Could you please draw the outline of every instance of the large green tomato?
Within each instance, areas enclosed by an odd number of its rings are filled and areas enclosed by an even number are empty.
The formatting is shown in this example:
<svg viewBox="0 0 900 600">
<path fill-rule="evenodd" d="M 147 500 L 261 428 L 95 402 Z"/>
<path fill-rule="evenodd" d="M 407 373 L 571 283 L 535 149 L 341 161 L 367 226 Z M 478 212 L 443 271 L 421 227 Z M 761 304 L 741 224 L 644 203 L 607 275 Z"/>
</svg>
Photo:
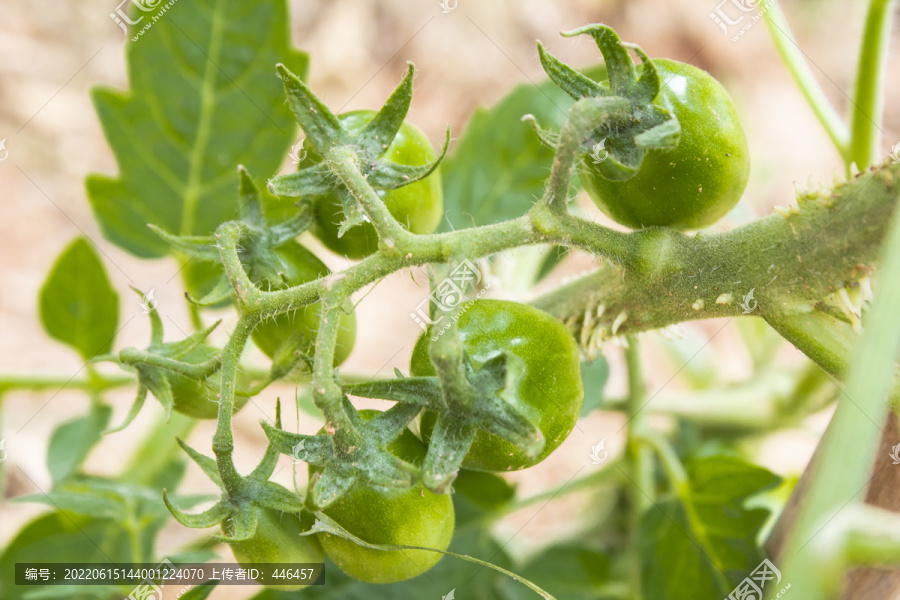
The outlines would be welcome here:
<svg viewBox="0 0 900 600">
<path fill-rule="evenodd" d="M 175 372 L 168 372 L 166 376 L 170 385 L 174 402 L 173 408 L 178 412 L 197 419 L 213 419 L 217 418 L 221 376 L 217 373 L 204 382 L 191 378 Z M 178 360 L 185 362 L 195 364 L 207 361 L 217 353 L 218 349 L 205 344 L 200 344 Z M 246 388 L 249 383 L 249 379 L 244 373 L 237 371 L 237 389 Z M 240 410 L 250 399 L 246 396 L 236 395 L 234 412 Z"/>
<path fill-rule="evenodd" d="M 271 250 L 271 256 L 261 256 L 245 262 L 244 266 L 251 280 L 265 289 L 278 290 L 308 282 L 327 274 L 329 270 L 314 254 L 294 240 Z M 320 304 L 315 304 L 265 320 L 254 328 L 252 337 L 257 346 L 271 359 L 280 347 L 287 342 L 299 340 L 313 343 L 319 326 Z M 352 350 L 355 341 L 356 331 L 355 313 L 342 314 L 335 358 L 335 365 L 342 363 Z M 277 265 L 275 272 L 271 270 L 273 264 Z"/>
<path fill-rule="evenodd" d="M 415 546 L 446 550 L 452 538 L 454 527 L 454 510 L 451 496 L 438 495 L 426 489 L 419 483 L 407 489 L 386 488 L 358 482 L 347 492 L 323 511 L 349 532 L 366 542 L 374 544 Z M 346 574 L 369 583 L 389 583 L 407 580 L 426 572 L 440 560 L 443 554 L 422 550 L 401 550 L 385 551 L 366 548 L 332 534 L 319 534 L 321 543 L 327 556 Z M 393 455 L 416 465 L 421 465 L 428 449 L 408 429 L 387 448 Z M 365 410 L 359 413 L 364 420 L 371 419 L 379 411 Z M 310 475 L 316 474 L 316 469 L 310 466 Z"/>
<path fill-rule="evenodd" d="M 617 222 L 633 229 L 654 226 L 665 226 L 683 230 L 703 228 L 713 223 L 730 211 L 740 199 L 749 178 L 750 158 L 746 138 L 735 106 L 723 86 L 707 72 L 688 64 L 664 59 L 654 59 L 662 84 L 656 103 L 674 113 L 680 123 L 681 135 L 678 146 L 671 150 L 651 150 L 646 153 L 638 173 L 629 180 L 615 181 L 603 178 L 590 154 L 584 158 L 580 178 L 590 197 L 605 214 Z"/>
<path fill-rule="evenodd" d="M 248 568 L 257 563 L 323 563 L 323 550 L 314 535 L 304 536 L 299 535 L 312 525 L 312 519 L 303 527 L 297 514 L 277 511 L 269 509 L 256 508 L 258 519 L 257 531 L 249 540 L 229 543 L 236 561 Z M 287 591 L 303 589 L 307 585 L 293 584 L 267 586 L 275 589 Z"/>
<path fill-rule="evenodd" d="M 538 427 L 545 437 L 545 447 L 538 456 L 530 457 L 515 445 L 493 434 L 479 430 L 462 467 L 480 471 L 503 471 L 518 470 L 532 466 L 543 460 L 565 440 L 572 430 L 581 412 L 583 395 L 579 353 L 575 340 L 563 324 L 538 309 L 515 302 L 495 300 L 478 300 L 458 319 L 458 331 L 466 351 L 476 366 L 506 352 L 509 384 L 502 397 L 517 408 Z M 413 351 L 410 370 L 412 376 L 426 376 L 436 374 L 428 356 L 429 335 L 422 334 Z M 420 426 L 423 437 L 428 442 L 436 420 L 434 412 L 427 412 L 422 415 Z"/>
<path fill-rule="evenodd" d="M 443 213 L 443 196 L 439 168 L 425 179 L 390 191 L 377 191 L 390 213 L 408 230 L 417 234 L 430 234 L 437 228 Z M 377 250 L 377 235 L 371 223 L 365 223 L 349 230 L 339 239 L 338 232 L 343 216 L 342 203 L 338 193 L 315 198 L 316 224 L 314 232 L 324 245 L 336 253 L 354 259 L 363 258 Z M 437 158 L 434 150 L 426 136 L 415 126 L 404 122 L 383 158 L 398 164 L 414 166 L 423 165 Z M 338 115 L 342 123 L 350 132 L 360 132 L 375 115 L 376 111 L 362 110 Z M 321 162 L 322 156 L 307 142 L 304 146 L 308 154 L 305 165 Z"/>
</svg>

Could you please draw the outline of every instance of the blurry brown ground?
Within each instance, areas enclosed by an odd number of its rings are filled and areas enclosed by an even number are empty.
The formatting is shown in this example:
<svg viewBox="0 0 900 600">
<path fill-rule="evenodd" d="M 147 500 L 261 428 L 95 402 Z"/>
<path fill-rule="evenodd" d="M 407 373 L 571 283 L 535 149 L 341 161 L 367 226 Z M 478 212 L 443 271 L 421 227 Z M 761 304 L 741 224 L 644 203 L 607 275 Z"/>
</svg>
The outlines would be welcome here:
<svg viewBox="0 0 900 600">
<path fill-rule="evenodd" d="M 737 44 L 727 39 L 709 17 L 717 0 L 576 0 L 460 1 L 456 10 L 443 15 L 437 1 L 291 1 L 294 43 L 311 54 L 310 84 L 332 108 L 378 107 L 399 79 L 409 59 L 419 68 L 410 118 L 437 143 L 448 122 L 457 136 L 475 106 L 492 104 L 514 84 L 543 78 L 534 43 L 539 38 L 562 59 L 583 66 L 598 61 L 598 51 L 588 39 L 561 39 L 556 32 L 596 21 L 612 25 L 625 40 L 639 43 L 652 56 L 685 60 L 712 72 L 729 89 L 741 113 L 749 139 L 753 163 L 750 187 L 731 224 L 793 202 L 793 183 L 812 177 L 829 181 L 840 160 L 776 56 L 763 22 L 755 25 Z M 83 192 L 83 178 L 88 172 L 116 173 L 116 164 L 104 140 L 87 93 L 93 84 L 127 87 L 121 32 L 107 16 L 116 4 L 110 0 L 83 0 L 70 3 L 6 2 L 0 11 L 0 140 L 5 136 L 9 157 L 0 167 L 0 372 L 75 374 L 82 365 L 74 354 L 50 340 L 40 327 L 36 309 L 38 291 L 51 262 L 72 238 L 84 231 L 112 260 L 106 264 L 122 299 L 120 324 L 135 316 L 120 334 L 116 347 L 145 345 L 150 327 L 127 287 L 129 277 L 143 290 L 155 287 L 161 313 L 187 332 L 189 323 L 177 279 L 166 285 L 177 269 L 173 260 L 139 261 L 104 240 L 99 232 Z M 825 91 L 842 114 L 846 112 L 866 3 L 832 0 L 783 3 L 797 37 Z M 12 393 L 4 399 L 1 437 L 6 439 L 11 494 L 31 493 L 50 486 L 44 458 L 49 434 L 57 424 L 82 412 L 88 404 L 83 394 L 65 390 L 55 394 Z M 422 288 L 405 273 L 398 273 L 377 285 L 358 307 L 359 339 L 346 368 L 355 372 L 390 374 L 395 366 L 404 371 L 418 329 L 407 314 L 423 297 Z M 601 438 L 614 439 L 621 422 L 615 416 L 596 414 L 581 423 L 565 445 L 541 466 L 515 476 L 526 494 L 560 484 L 592 467 L 587 452 Z M 498 529 L 521 552 L 579 529 L 570 512 L 599 499 L 578 497 L 552 503 L 531 521 L 534 511 L 518 515 Z M 293 398 L 292 387 L 266 391 L 236 419 L 238 468 L 250 469 L 262 452 L 263 438 L 257 419 L 271 414 L 274 395 Z M 824 422 L 819 418 L 805 431 L 779 436 L 762 448 L 761 460 L 782 475 L 800 471 Z M 160 413 L 152 399 L 129 431 L 107 437 L 93 455 L 88 468 L 101 473 L 115 473 L 137 437 Z M 746 360 L 730 325 L 702 353 L 735 378 L 746 372 Z M 884 154 L 900 137 L 900 80 L 887 81 Z M 0 522 L 0 544 L 5 542 L 43 506 L 3 504 Z M 663 387 L 678 366 L 660 360 L 650 350 L 648 370 L 651 392 Z M 172 526 L 159 543 L 163 553 L 192 537 L 194 533 Z M 609 349 L 614 372 L 607 390 L 615 396 L 623 387 L 618 349 Z M 205 422 L 189 438 L 197 448 L 208 449 L 213 427 Z M 212 485 L 192 469 L 183 488 L 188 491 L 212 491 Z M 130 402 L 130 392 L 109 394 L 120 420 Z M 593 267 L 590 258 L 570 260 L 562 273 L 571 275 Z M 719 322 L 688 326 L 707 337 L 720 328 Z M 246 597 L 251 589 L 231 587 L 213 597 Z M 900 50 L 894 35 L 891 59 L 896 74 Z M 300 430 L 313 432 L 316 422 L 302 416 Z M 290 468 L 285 468 L 276 479 L 290 486 Z M 343 261 L 319 252 L 333 267 L 340 268 Z M 170 340 L 178 335 L 175 325 L 168 327 Z M 226 312 L 226 329 L 234 318 Z"/>
</svg>

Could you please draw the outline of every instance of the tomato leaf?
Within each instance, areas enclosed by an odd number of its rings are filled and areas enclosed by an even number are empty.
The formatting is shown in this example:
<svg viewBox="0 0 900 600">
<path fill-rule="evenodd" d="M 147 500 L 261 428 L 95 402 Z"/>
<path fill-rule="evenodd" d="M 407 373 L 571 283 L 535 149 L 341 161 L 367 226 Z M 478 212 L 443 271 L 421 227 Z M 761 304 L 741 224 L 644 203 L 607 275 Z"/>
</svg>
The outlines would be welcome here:
<svg viewBox="0 0 900 600">
<path fill-rule="evenodd" d="M 608 557 L 597 550 L 577 545 L 563 545 L 550 547 L 531 560 L 522 569 L 517 569 L 517 573 L 558 597 L 568 600 L 594 600 L 599 597 L 603 597 L 603 587 L 609 580 L 610 561 Z M 533 600 L 537 597 L 533 592 L 507 579 L 498 580 L 502 600 Z"/>
<path fill-rule="evenodd" d="M 585 361 L 581 363 L 581 374 L 584 391 L 584 398 L 581 415 L 582 417 L 601 406 L 604 398 L 604 388 L 609 376 L 609 367 L 608 363 L 604 357 L 599 356 L 591 361 Z"/>
<path fill-rule="evenodd" d="M 58 511 L 38 517 L 24 526 L 10 542 L 0 557 L 0 596 L 5 600 L 19 600 L 36 592 L 46 590 L 50 591 L 57 586 L 37 587 L 15 586 L 14 564 L 28 562 L 71 562 L 75 560 L 82 562 L 127 562 L 132 559 L 128 534 L 115 520 L 106 519 L 100 520 Z M 104 586 L 106 594 L 98 594 L 96 589 L 87 589 L 94 586 L 72 586 L 77 588 L 64 597 L 74 600 L 86 600 L 94 598 L 121 598 L 128 593 L 111 586 Z"/>
<path fill-rule="evenodd" d="M 119 300 L 118 295 L 111 285 L 103 264 L 89 241 L 83 237 L 78 237 L 59 256 L 41 290 L 39 298 L 41 321 L 50 336 L 74 348 L 86 359 L 110 351 L 117 332 Z"/>
<path fill-rule="evenodd" d="M 50 439 L 47 458 L 48 468 L 54 482 L 59 482 L 67 478 L 77 470 L 86 458 L 90 450 L 100 439 L 109 422 L 111 414 L 111 408 L 105 404 L 95 403 L 88 414 L 65 423 L 60 426 L 55 430 Z"/>
<path fill-rule="evenodd" d="M 734 457 L 713 456 L 692 461 L 688 466 L 688 485 L 679 498 L 659 503 L 645 514 L 640 526 L 638 544 L 643 564 L 643 587 L 647 597 L 663 597 L 673 600 L 726 597 L 737 583 L 749 574 L 763 558 L 755 540 L 769 513 L 767 509 L 745 508 L 746 498 L 776 485 L 781 479 L 767 470 Z"/>
<path fill-rule="evenodd" d="M 306 73 L 307 56 L 289 46 L 288 18 L 285 0 L 264 0 L 250 3 L 237 0 L 202 0 L 176 4 L 126 49 L 131 89 L 127 92 L 106 88 L 94 88 L 92 97 L 107 139 L 117 159 L 120 175 L 115 178 L 93 174 L 86 179 L 87 193 L 103 232 L 110 240 L 139 257 L 157 257 L 166 254 L 169 247 L 146 227 L 149 222 L 177 235 L 209 235 L 218 225 L 237 216 L 238 204 L 234 192 L 234 169 L 241 163 L 260 178 L 274 176 L 298 130 L 284 99 L 281 83 L 275 75 L 275 64 L 281 62 L 300 75 Z"/>
</svg>

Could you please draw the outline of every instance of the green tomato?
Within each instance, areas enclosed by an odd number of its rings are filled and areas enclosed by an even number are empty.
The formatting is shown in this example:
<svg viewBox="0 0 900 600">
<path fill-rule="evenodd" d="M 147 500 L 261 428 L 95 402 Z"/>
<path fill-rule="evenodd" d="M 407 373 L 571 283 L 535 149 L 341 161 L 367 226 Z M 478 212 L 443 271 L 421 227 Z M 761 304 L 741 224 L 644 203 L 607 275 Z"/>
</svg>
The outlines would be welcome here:
<svg viewBox="0 0 900 600">
<path fill-rule="evenodd" d="M 304 536 L 299 535 L 312 526 L 312 515 L 304 515 L 309 522 L 301 523 L 301 519 L 297 514 L 256 507 L 258 523 L 256 532 L 249 540 L 229 543 L 236 561 L 245 567 L 252 567 L 254 563 L 323 563 L 323 550 L 314 535 Z M 266 586 L 275 589 L 287 591 L 303 589 L 306 585 L 293 584 L 279 585 Z M 223 526 L 223 530 L 227 535 L 231 534 Z"/>
<path fill-rule="evenodd" d="M 197 419 L 216 419 L 218 411 L 219 392 L 221 377 L 218 372 L 204 381 L 200 381 L 175 372 L 168 372 L 166 376 L 170 385 L 174 402 L 173 408 L 178 412 Z M 178 360 L 185 362 L 195 364 L 207 361 L 217 353 L 218 349 L 205 344 L 200 344 Z M 246 388 L 249 383 L 249 378 L 243 373 L 239 371 L 236 376 L 239 389 Z M 234 412 L 240 410 L 250 399 L 246 396 L 236 395 Z"/>
<path fill-rule="evenodd" d="M 735 106 L 724 87 L 708 73 L 691 65 L 664 59 L 654 59 L 663 85 L 655 103 L 673 112 L 680 124 L 681 134 L 678 146 L 671 150 L 651 150 L 646 153 L 638 173 L 626 181 L 605 180 L 589 155 L 584 158 L 580 178 L 590 197 L 605 214 L 617 222 L 633 229 L 654 226 L 665 226 L 683 230 L 703 228 L 713 223 L 730 211 L 741 198 L 749 177 L 750 159 L 746 138 Z"/>
<path fill-rule="evenodd" d="M 508 357 L 508 386 L 502 397 L 522 412 L 542 433 L 545 439 L 545 447 L 539 455 L 531 457 L 510 442 L 484 431 L 479 431 L 462 465 L 469 470 L 498 472 L 524 469 L 540 462 L 561 444 L 571 432 L 581 412 L 583 397 L 579 352 L 575 340 L 563 324 L 538 309 L 515 302 L 495 300 L 477 300 L 459 318 L 458 331 L 466 351 L 476 367 L 504 352 Z M 431 334 L 423 334 L 414 347 L 410 368 L 411 376 L 434 376 L 435 371 L 427 353 Z M 424 440 L 429 441 L 436 421 L 435 412 L 424 412 L 419 426 Z"/>
<path fill-rule="evenodd" d="M 391 214 L 408 230 L 417 234 L 430 234 L 437 228 L 443 213 L 443 196 L 439 168 L 425 179 L 390 191 L 377 191 Z M 324 245 L 336 253 L 354 259 L 360 259 L 376 251 L 378 238 L 373 226 L 368 222 L 350 229 L 338 238 L 339 227 L 344 217 L 341 199 L 338 193 L 315 198 L 316 224 L 314 232 Z M 424 133 L 411 124 L 404 122 L 382 158 L 398 164 L 414 166 L 423 165 L 437 158 L 434 150 Z M 376 111 L 362 110 L 338 115 L 342 123 L 350 132 L 358 133 L 376 116 Z M 304 165 L 320 163 L 322 158 L 311 144 L 304 143 L 308 155 Z"/>
<path fill-rule="evenodd" d="M 329 273 L 328 268 L 311 252 L 296 241 L 291 241 L 269 251 L 271 255 L 254 257 L 244 263 L 249 278 L 264 289 L 276 290 L 298 285 L 318 278 Z M 313 344 L 319 325 L 320 306 L 318 303 L 265 320 L 253 329 L 252 338 L 258 347 L 272 359 L 278 349 L 286 343 L 301 341 L 305 344 Z M 352 351 L 356 335 L 355 312 L 341 313 L 340 328 L 335 355 L 335 365 L 342 363 Z"/>
<path fill-rule="evenodd" d="M 454 524 L 454 507 L 450 496 L 434 494 L 419 483 L 406 489 L 380 487 L 359 481 L 347 492 L 323 511 L 349 532 L 366 542 L 374 544 L 415 546 L 446 550 L 453 536 Z M 369 549 L 332 534 L 319 534 L 319 539 L 328 557 L 347 575 L 369 583 L 393 583 L 413 578 L 432 568 L 442 557 L 441 553 L 422 550 L 398 550 L 388 551 Z M 420 466 L 428 450 L 412 432 L 406 430 L 387 448 L 394 456 Z M 379 411 L 362 410 L 359 416 L 365 420 L 373 418 Z M 310 467 L 310 476 L 318 472 L 315 468 Z"/>
</svg>

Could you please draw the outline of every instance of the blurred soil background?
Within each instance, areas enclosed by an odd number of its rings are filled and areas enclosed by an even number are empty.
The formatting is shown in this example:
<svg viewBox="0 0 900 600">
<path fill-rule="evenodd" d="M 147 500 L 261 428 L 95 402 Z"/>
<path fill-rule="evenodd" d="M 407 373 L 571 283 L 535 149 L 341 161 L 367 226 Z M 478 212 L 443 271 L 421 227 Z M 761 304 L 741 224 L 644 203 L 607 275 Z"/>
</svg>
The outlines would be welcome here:
<svg viewBox="0 0 900 600">
<path fill-rule="evenodd" d="M 794 201 L 793 181 L 830 180 L 841 162 L 778 58 L 762 21 L 733 43 L 709 17 L 718 0 L 525 0 L 459 1 L 453 12 L 443 13 L 437 0 L 366 2 L 355 0 L 292 0 L 291 25 L 294 44 L 312 55 L 308 82 L 332 109 L 377 108 L 398 82 L 409 60 L 419 68 L 410 117 L 438 146 L 448 123 L 457 138 L 474 108 L 493 104 L 514 85 L 544 79 L 534 42 L 540 38 L 556 56 L 579 67 L 597 63 L 600 54 L 589 38 L 562 39 L 557 33 L 596 21 L 610 24 L 627 41 L 638 43 L 653 57 L 669 57 L 703 67 L 724 83 L 739 108 L 749 140 L 753 164 L 750 184 L 742 204 L 718 228 L 727 228 Z M 128 284 L 147 290 L 154 288 L 170 340 L 191 329 L 175 260 L 140 261 L 104 240 L 91 213 L 82 182 L 89 172 L 116 173 L 116 165 L 93 110 L 88 91 L 96 84 L 127 88 L 122 32 L 107 15 L 115 8 L 113 0 L 82 0 L 68 3 L 4 2 L 0 8 L 0 133 L 10 154 L 0 169 L 0 372 L 84 376 L 80 358 L 45 335 L 37 314 L 37 295 L 52 261 L 75 236 L 86 233 L 102 250 L 108 271 L 121 296 L 119 347 L 146 345 L 150 326 Z M 344 368 L 353 373 L 388 376 L 396 366 L 405 372 L 419 328 L 407 315 L 425 297 L 427 281 L 420 273 L 398 272 L 360 295 L 357 346 Z M 781 1 L 798 41 L 830 100 L 846 115 L 866 3 L 846 0 Z M 48 437 L 56 425 L 85 411 L 89 399 L 75 390 L 11 394 L 4 397 L 1 435 L 9 452 L 7 496 L 37 492 L 51 483 L 44 461 Z M 613 456 L 621 449 L 615 438 L 622 419 L 610 413 L 595 413 L 582 421 L 562 448 L 540 466 L 513 476 L 525 496 L 558 485 L 591 468 L 589 448 L 604 437 Z M 573 494 L 540 511 L 522 511 L 499 526 L 498 535 L 519 555 L 580 528 L 573 515 L 606 500 Z M 730 323 L 707 344 L 725 322 L 687 324 L 682 344 L 695 366 L 710 363 L 732 380 L 747 376 L 749 362 Z M 291 405 L 296 389 L 283 385 L 268 389 L 236 417 L 236 462 L 243 471 L 255 465 L 265 446 L 259 418 L 273 416 L 276 394 Z M 777 435 L 758 448 L 762 462 L 783 476 L 800 473 L 828 416 L 822 414 L 792 433 Z M 88 467 L 99 474 L 120 470 L 139 433 L 151 427 L 162 412 L 151 398 L 131 429 L 107 437 L 91 456 Z M 884 154 L 900 139 L 899 43 L 895 33 L 890 61 L 895 77 L 887 81 Z M 650 391 L 676 392 L 680 382 L 668 380 L 682 366 L 665 359 L 653 343 L 646 346 Z M 45 506 L 4 503 L 0 512 L 0 545 Z M 625 386 L 619 349 L 612 344 L 607 352 L 613 371 L 605 393 L 620 396 Z M 174 525 L 160 541 L 161 553 L 201 534 Z M 571 257 L 552 280 L 581 273 L 595 266 L 592 258 Z M 192 467 L 182 488 L 187 492 L 213 492 L 213 485 Z M 315 432 L 317 421 L 288 407 L 286 421 L 304 432 Z M 208 450 L 214 424 L 201 423 L 188 440 L 200 450 Z M 108 395 L 115 406 L 114 422 L 122 419 L 132 399 L 130 390 Z M 229 587 L 215 591 L 214 598 L 250 596 L 252 588 Z M 305 239 L 333 269 L 347 264 Z M 276 480 L 291 485 L 291 462 L 285 461 Z M 222 311 L 226 332 L 234 321 L 233 313 Z M 252 351 L 247 360 L 263 366 L 261 355 Z M 784 347 L 785 360 L 798 358 Z"/>
</svg>

